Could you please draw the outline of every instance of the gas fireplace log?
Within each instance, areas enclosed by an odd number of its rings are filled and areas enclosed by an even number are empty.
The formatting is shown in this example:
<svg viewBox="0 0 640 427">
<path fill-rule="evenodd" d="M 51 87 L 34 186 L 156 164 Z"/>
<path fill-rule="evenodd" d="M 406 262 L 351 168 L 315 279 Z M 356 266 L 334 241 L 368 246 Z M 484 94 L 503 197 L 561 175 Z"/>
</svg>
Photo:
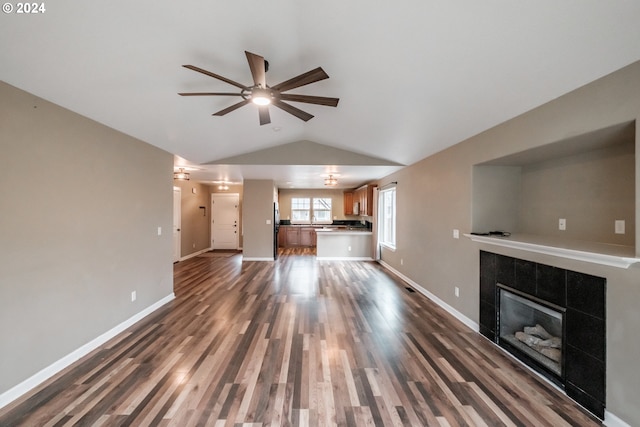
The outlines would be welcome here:
<svg viewBox="0 0 640 427">
<path fill-rule="evenodd" d="M 515 337 L 520 341 L 526 344 L 531 347 L 536 346 L 543 348 L 543 347 L 552 348 L 561 348 L 561 339 L 557 337 L 552 337 L 544 340 L 534 335 L 528 334 L 524 332 L 516 332 Z"/>
<path fill-rule="evenodd" d="M 556 348 L 533 346 L 532 348 L 537 351 L 541 354 L 556 362 L 560 363 L 561 361 L 561 352 L 560 350 Z"/>
<path fill-rule="evenodd" d="M 515 338 L 524 343 L 530 347 L 532 347 L 539 344 L 539 343 L 543 341 L 542 339 L 536 336 L 532 335 L 519 331 L 515 333 Z"/>
<path fill-rule="evenodd" d="M 540 342 L 538 345 L 543 347 L 547 347 L 554 348 L 558 349 L 562 347 L 561 343 L 561 339 L 558 337 L 551 337 L 551 338 Z"/>
<path fill-rule="evenodd" d="M 524 333 L 531 335 L 534 335 L 543 339 L 543 340 L 547 340 L 553 337 L 552 336 L 552 335 L 544 329 L 541 325 L 537 324 L 533 327 L 524 327 Z"/>
<path fill-rule="evenodd" d="M 534 327 L 524 327 L 524 332 L 520 331 L 515 333 L 515 338 L 522 342 L 534 350 L 552 360 L 561 364 L 562 357 L 560 347 L 561 349 L 561 338 L 552 336 L 539 324 Z"/>
</svg>

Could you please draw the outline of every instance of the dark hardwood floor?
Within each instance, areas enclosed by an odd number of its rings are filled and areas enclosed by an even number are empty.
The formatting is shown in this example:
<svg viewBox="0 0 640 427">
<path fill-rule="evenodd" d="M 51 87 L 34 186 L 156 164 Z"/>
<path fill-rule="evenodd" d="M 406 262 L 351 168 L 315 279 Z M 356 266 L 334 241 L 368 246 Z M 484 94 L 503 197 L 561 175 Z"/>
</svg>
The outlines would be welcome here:
<svg viewBox="0 0 640 427">
<path fill-rule="evenodd" d="M 252 426 L 399 425 L 422 426 L 592 426 L 601 425 L 560 392 L 526 370 L 419 293 L 407 291 L 406 286 L 374 262 L 318 261 L 302 251 L 287 251 L 274 262 L 242 262 L 242 255 L 200 256 L 174 265 L 176 299 L 9 407 L 0 412 L 0 426 L 100 426 Z"/>
</svg>

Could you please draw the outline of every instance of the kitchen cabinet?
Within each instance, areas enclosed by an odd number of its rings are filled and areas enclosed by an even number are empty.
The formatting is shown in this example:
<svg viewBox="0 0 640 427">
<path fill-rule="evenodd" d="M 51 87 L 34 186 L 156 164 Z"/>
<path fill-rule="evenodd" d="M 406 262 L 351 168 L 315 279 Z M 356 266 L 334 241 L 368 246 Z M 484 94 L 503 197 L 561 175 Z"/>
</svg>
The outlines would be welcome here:
<svg viewBox="0 0 640 427">
<path fill-rule="evenodd" d="M 353 213 L 354 193 L 351 191 L 346 191 L 343 193 L 344 201 L 344 215 L 353 215 Z"/>
<path fill-rule="evenodd" d="M 352 204 L 357 202 L 359 205 L 359 210 L 358 215 L 363 216 L 373 216 L 373 198 L 374 196 L 373 191 L 376 186 L 370 185 L 365 185 L 360 187 L 353 192 L 353 202 Z"/>
<path fill-rule="evenodd" d="M 300 231 L 300 237 L 299 242 L 300 246 L 309 247 L 315 246 L 315 239 L 316 233 L 314 228 L 301 228 Z"/>
<path fill-rule="evenodd" d="M 279 238 L 279 245 L 282 247 L 312 247 L 316 245 L 316 233 L 314 227 L 288 226 L 280 227 L 280 233 L 282 233 L 282 238 Z"/>
<path fill-rule="evenodd" d="M 300 227 L 284 227 L 285 231 L 285 247 L 292 247 L 299 246 L 300 242 Z"/>
<path fill-rule="evenodd" d="M 278 247 L 285 247 L 286 245 L 286 228 L 288 227 L 284 227 L 280 226 L 279 228 L 278 235 Z"/>
</svg>

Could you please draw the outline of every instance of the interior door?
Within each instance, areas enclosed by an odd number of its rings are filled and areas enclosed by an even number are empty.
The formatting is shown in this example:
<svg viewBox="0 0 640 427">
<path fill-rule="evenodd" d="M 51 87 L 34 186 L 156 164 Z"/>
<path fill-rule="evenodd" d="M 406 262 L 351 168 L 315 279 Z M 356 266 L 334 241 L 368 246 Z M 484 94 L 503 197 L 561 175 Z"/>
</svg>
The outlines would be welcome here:
<svg viewBox="0 0 640 427">
<path fill-rule="evenodd" d="M 237 249 L 239 237 L 239 194 L 219 194 L 215 193 L 211 195 L 211 249 Z"/>
<path fill-rule="evenodd" d="M 173 187 L 173 225 L 172 229 L 173 243 L 173 262 L 178 262 L 181 257 L 181 187 Z"/>
</svg>

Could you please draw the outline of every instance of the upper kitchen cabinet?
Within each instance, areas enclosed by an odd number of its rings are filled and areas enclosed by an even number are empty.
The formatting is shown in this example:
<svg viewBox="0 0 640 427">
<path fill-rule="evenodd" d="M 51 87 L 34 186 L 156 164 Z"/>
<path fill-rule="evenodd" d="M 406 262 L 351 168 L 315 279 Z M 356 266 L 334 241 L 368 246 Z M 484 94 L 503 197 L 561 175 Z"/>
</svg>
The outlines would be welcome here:
<svg viewBox="0 0 640 427">
<path fill-rule="evenodd" d="M 353 214 L 361 216 L 373 216 L 373 198 L 374 196 L 373 191 L 376 186 L 370 185 L 365 185 L 360 187 L 353 192 Z"/>
<path fill-rule="evenodd" d="M 344 203 L 344 215 L 353 215 L 354 199 L 354 193 L 351 191 L 346 191 L 343 193 Z"/>
</svg>

